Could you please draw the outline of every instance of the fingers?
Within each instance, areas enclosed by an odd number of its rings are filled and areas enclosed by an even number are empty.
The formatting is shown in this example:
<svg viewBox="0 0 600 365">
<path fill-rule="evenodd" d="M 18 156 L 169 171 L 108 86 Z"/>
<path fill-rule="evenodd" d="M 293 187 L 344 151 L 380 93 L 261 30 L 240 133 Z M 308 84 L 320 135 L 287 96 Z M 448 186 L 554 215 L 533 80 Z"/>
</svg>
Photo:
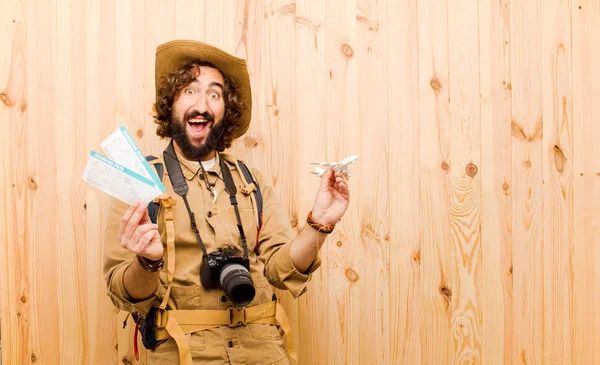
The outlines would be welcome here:
<svg viewBox="0 0 600 365">
<path fill-rule="evenodd" d="M 121 219 L 120 229 L 119 230 L 118 235 L 118 239 L 121 240 L 123 236 L 128 223 L 131 217 L 141 202 L 137 202 L 132 205 L 129 208 L 124 214 Z"/>
<path fill-rule="evenodd" d="M 153 238 L 157 235 L 158 235 L 158 231 L 154 229 L 147 231 L 140 239 L 138 243 L 135 247 L 133 252 L 137 254 L 139 254 L 143 253 L 145 249 L 146 249 Z"/>
<path fill-rule="evenodd" d="M 334 172 L 332 168 L 328 167 L 325 171 L 321 177 L 321 181 L 319 189 L 322 190 L 327 191 L 330 185 L 331 187 L 332 185 L 332 181 L 331 181 L 334 175 Z"/>
<path fill-rule="evenodd" d="M 333 189 L 341 194 L 345 199 L 349 199 L 349 188 L 346 180 L 342 174 L 340 173 L 336 173 L 335 176 L 335 181 L 333 184 Z"/>
<path fill-rule="evenodd" d="M 131 239 L 127 240 L 122 240 L 121 243 L 122 247 L 135 254 L 140 254 L 144 252 L 154 237 L 158 235 L 158 225 L 150 223 L 148 224 L 140 225 L 136 230 Z"/>
<path fill-rule="evenodd" d="M 139 204 L 135 209 L 130 217 L 127 222 L 121 240 L 130 240 L 136 230 L 140 224 L 146 222 L 141 222 L 143 217 L 148 216 L 147 210 L 147 206 L 144 204 Z"/>
<path fill-rule="evenodd" d="M 158 225 L 156 224 L 149 223 L 147 224 L 143 224 L 138 227 L 129 241 L 130 244 L 134 245 L 138 244 L 141 239 L 148 231 L 153 230 L 158 230 Z"/>
</svg>

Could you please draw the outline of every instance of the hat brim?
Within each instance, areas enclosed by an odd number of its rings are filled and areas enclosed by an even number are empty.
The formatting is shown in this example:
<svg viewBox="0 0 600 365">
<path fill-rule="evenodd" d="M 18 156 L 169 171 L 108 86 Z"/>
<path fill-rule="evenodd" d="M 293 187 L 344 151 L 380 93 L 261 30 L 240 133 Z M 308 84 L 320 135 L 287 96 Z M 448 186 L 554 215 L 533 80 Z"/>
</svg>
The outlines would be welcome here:
<svg viewBox="0 0 600 365">
<path fill-rule="evenodd" d="M 247 132 L 250 123 L 251 115 L 252 101 L 249 74 L 247 68 L 246 60 L 234 56 L 220 49 L 208 44 L 191 40 L 176 40 L 159 45 L 156 52 L 155 77 L 155 83 L 157 92 L 162 78 L 195 60 L 201 60 L 212 64 L 223 74 L 232 79 L 238 92 L 238 96 L 244 106 L 241 114 L 240 127 L 233 132 L 234 139 L 238 138 Z"/>
</svg>

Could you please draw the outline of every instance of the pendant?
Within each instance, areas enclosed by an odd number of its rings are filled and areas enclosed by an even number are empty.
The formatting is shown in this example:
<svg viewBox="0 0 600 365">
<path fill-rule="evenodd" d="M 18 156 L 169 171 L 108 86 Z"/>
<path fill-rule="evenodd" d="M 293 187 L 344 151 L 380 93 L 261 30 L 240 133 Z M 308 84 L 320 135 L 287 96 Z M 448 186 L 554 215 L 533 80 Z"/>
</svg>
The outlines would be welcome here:
<svg viewBox="0 0 600 365">
<path fill-rule="evenodd" d="M 213 205 L 217 204 L 216 203 L 217 197 L 217 192 L 215 188 L 213 187 L 212 186 L 211 194 L 213 197 Z"/>
</svg>

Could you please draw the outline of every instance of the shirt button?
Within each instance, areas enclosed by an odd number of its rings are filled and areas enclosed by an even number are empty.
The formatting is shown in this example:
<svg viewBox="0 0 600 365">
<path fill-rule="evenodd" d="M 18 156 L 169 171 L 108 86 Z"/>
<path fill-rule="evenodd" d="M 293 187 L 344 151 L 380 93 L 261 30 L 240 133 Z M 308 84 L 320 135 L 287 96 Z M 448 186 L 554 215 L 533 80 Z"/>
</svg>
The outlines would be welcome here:
<svg viewBox="0 0 600 365">
<path fill-rule="evenodd" d="M 233 341 L 229 340 L 231 341 L 228 341 L 227 346 L 231 348 L 234 346 Z"/>
<path fill-rule="evenodd" d="M 208 218 L 212 217 L 213 214 L 212 211 L 208 211 L 207 213 L 207 217 L 210 217 Z"/>
<path fill-rule="evenodd" d="M 224 294 L 222 297 L 221 295 L 221 300 L 222 302 L 226 302 L 227 300 L 227 298 Z"/>
</svg>

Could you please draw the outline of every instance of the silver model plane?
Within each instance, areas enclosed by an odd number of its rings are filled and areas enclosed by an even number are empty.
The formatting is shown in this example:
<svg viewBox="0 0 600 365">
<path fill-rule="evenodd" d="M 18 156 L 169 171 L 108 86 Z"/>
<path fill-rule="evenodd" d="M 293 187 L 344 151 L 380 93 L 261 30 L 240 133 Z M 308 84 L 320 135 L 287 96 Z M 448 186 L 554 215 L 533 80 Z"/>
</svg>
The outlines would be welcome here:
<svg viewBox="0 0 600 365">
<path fill-rule="evenodd" d="M 331 167 L 334 171 L 342 173 L 346 179 L 350 179 L 351 175 L 350 165 L 354 163 L 358 160 L 359 156 L 355 155 L 352 155 L 338 162 L 311 162 L 312 165 L 317 165 L 314 172 L 313 170 L 311 173 L 320 177 L 326 171 L 326 167 Z"/>
</svg>

